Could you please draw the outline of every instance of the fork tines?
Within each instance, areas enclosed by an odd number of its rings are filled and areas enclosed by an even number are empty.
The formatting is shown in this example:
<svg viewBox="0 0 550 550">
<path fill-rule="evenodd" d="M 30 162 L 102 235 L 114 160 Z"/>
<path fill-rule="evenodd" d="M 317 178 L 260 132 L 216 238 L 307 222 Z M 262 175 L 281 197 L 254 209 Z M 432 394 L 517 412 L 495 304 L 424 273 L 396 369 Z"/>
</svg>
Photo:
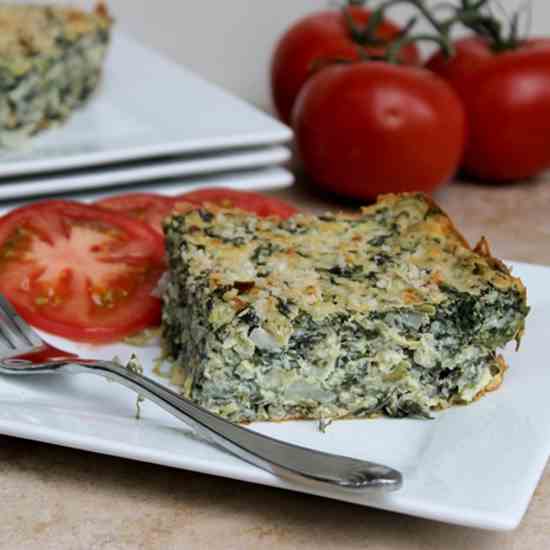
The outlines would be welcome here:
<svg viewBox="0 0 550 550">
<path fill-rule="evenodd" d="M 43 342 L 39 336 L 34 331 L 17 313 L 4 296 L 0 294 L 0 356 L 5 356 L 6 353 L 12 354 L 14 352 L 21 354 L 31 351 L 39 347 L 43 346 Z"/>
</svg>

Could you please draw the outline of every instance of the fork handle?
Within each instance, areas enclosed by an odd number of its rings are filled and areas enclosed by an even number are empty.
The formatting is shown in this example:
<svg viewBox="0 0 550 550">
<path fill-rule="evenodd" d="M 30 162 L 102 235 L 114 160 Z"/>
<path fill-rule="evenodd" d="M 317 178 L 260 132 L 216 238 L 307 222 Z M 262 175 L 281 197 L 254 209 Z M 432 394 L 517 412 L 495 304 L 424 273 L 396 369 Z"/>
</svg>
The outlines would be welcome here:
<svg viewBox="0 0 550 550">
<path fill-rule="evenodd" d="M 58 370 L 64 370 L 75 373 L 92 373 L 118 382 L 153 402 L 190 426 L 211 442 L 238 457 L 273 474 L 302 482 L 354 490 L 367 490 L 376 489 L 383 492 L 398 490 L 402 484 L 402 476 L 397 470 L 378 464 L 348 457 L 330 454 L 287 443 L 255 432 L 232 423 L 210 412 L 153 380 L 112 362 L 102 361 L 88 361 L 79 359 L 71 361 L 59 361 L 41 369 L 43 373 Z M 32 371 L 38 371 L 36 365 Z"/>
</svg>

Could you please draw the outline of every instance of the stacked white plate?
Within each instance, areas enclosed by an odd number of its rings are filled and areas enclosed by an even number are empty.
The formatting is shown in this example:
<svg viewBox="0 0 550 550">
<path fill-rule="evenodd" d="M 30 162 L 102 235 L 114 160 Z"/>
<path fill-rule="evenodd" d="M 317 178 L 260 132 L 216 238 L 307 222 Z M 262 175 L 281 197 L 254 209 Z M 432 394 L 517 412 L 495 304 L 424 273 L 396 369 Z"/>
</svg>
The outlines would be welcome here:
<svg viewBox="0 0 550 550">
<path fill-rule="evenodd" d="M 61 127 L 47 130 L 35 137 L 21 149 L 0 151 L 0 201 L 20 200 L 26 198 L 83 192 L 121 192 L 133 190 L 137 184 L 143 190 L 175 194 L 200 186 L 229 186 L 242 189 L 271 189 L 289 186 L 293 181 L 292 174 L 282 167 L 290 157 L 289 149 L 283 145 L 291 139 L 291 130 L 266 114 L 138 43 L 122 32 L 115 31 L 102 85 L 92 100 Z"/>
</svg>

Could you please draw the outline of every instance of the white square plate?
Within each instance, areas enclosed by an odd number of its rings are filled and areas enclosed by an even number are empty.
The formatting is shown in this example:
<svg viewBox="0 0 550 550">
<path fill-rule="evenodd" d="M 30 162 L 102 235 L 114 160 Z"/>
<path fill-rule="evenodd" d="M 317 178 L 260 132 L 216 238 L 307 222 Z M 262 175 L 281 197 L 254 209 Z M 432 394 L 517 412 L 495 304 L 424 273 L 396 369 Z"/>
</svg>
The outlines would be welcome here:
<svg viewBox="0 0 550 550">
<path fill-rule="evenodd" d="M 116 28 L 107 62 L 102 85 L 90 102 L 77 112 L 62 127 L 50 129 L 32 138 L 23 150 L 4 150 L 0 152 L 0 178 L 49 171 L 57 171 L 87 166 L 162 156 L 255 146 L 287 142 L 291 137 L 291 130 L 268 115 L 138 43 Z"/>
<path fill-rule="evenodd" d="M 204 154 L 191 157 L 173 157 L 127 162 L 115 165 L 99 166 L 59 173 L 51 173 L 14 178 L 4 181 L 0 180 L 0 201 L 19 199 L 26 197 L 83 191 L 117 186 L 121 187 L 140 182 L 149 182 L 163 178 L 178 178 L 209 174 L 266 167 L 283 163 L 290 159 L 290 151 L 284 146 L 271 146 Z M 250 182 L 253 188 L 255 183 Z"/>
<path fill-rule="evenodd" d="M 322 496 L 457 524 L 497 530 L 513 529 L 519 524 L 550 454 L 550 371 L 546 360 L 550 329 L 550 296 L 547 292 L 550 268 L 513 263 L 514 272 L 523 279 L 528 289 L 532 311 L 528 319 L 526 334 L 519 354 L 507 349 L 505 354 L 510 366 L 503 385 L 499 390 L 466 407 L 458 407 L 438 414 L 434 420 L 388 419 L 343 421 L 332 424 L 326 434 L 320 433 L 314 422 L 291 422 L 276 424 L 256 424 L 252 428 L 275 437 L 321 450 L 380 462 L 401 470 L 404 475 L 404 489 L 391 495 L 364 495 L 334 490 L 314 492 Z M 151 403 L 145 402 L 141 420 L 135 420 L 135 396 L 124 388 L 91 375 L 0 378 L 0 433 L 42 441 L 304 492 L 313 492 L 310 488 L 285 481 L 220 451 L 197 438 L 185 426 Z M 152 361 L 159 355 L 159 347 L 135 348 L 125 345 L 98 347 L 72 344 L 49 336 L 53 344 L 89 357 L 126 359 L 135 351 L 151 376 Z"/>
<path fill-rule="evenodd" d="M 218 174 L 157 180 L 130 185 L 126 187 L 103 187 L 97 190 L 78 190 L 72 193 L 64 192 L 54 192 L 53 188 L 45 199 L 58 198 L 73 200 L 81 200 L 87 202 L 94 201 L 100 198 L 126 193 L 143 192 L 152 192 L 172 196 L 198 189 L 214 187 L 228 187 L 239 190 L 248 191 L 270 191 L 287 188 L 294 184 L 294 175 L 285 168 L 274 166 L 240 171 L 235 171 Z M 0 216 L 24 202 L 32 202 L 35 197 L 23 197 L 19 195 L 16 201 L 3 201 L 0 207 Z"/>
</svg>

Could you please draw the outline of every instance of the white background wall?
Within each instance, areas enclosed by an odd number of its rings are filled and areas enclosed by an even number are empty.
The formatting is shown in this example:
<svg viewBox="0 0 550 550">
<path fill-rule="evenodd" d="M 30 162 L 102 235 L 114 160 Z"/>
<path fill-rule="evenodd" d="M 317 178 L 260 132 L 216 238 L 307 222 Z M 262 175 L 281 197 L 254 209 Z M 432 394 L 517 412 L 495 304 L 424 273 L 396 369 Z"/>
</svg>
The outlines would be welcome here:
<svg viewBox="0 0 550 550">
<path fill-rule="evenodd" d="M 207 78 L 222 85 L 246 99 L 264 107 L 270 106 L 268 79 L 269 60 L 273 46 L 278 37 L 291 22 L 309 12 L 337 4 L 337 0 L 268 0 L 109 0 L 108 4 L 119 22 L 144 42 L 156 47 L 175 60 L 186 65 Z M 531 0 L 533 12 L 532 32 L 550 35 L 550 0 Z M 513 9 L 525 0 L 499 0 L 506 9 Z M 403 21 L 407 13 L 398 8 L 391 13 Z M 440 0 L 425 0 L 430 4 Z"/>
</svg>

